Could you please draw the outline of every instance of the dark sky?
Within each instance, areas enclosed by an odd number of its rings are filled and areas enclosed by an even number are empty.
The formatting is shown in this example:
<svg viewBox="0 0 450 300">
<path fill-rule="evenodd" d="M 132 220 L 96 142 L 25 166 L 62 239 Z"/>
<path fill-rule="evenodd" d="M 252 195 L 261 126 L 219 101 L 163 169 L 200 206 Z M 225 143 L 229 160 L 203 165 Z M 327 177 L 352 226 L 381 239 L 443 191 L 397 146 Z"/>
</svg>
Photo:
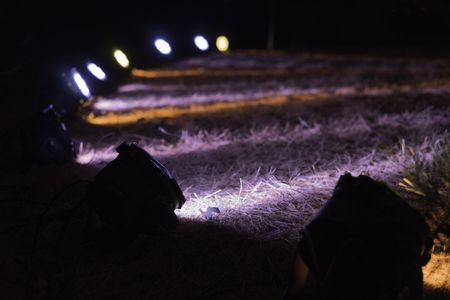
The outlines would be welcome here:
<svg viewBox="0 0 450 300">
<path fill-rule="evenodd" d="M 21 81 L 34 82 L 39 90 L 51 90 L 45 85 L 54 81 L 46 79 L 60 73 L 61 69 L 78 63 L 87 57 L 111 57 L 111 48 L 116 47 L 124 48 L 138 66 L 153 66 L 154 54 L 150 53 L 152 38 L 157 35 L 165 35 L 177 44 L 178 54 L 188 55 L 182 45 L 192 47 L 192 35 L 201 33 L 212 39 L 219 34 L 226 34 L 230 39 L 232 48 L 266 49 L 270 24 L 274 25 L 274 49 L 289 50 L 301 50 L 310 47 L 321 50 L 336 47 L 364 47 L 371 50 L 400 45 L 409 51 L 410 45 L 438 49 L 448 49 L 450 38 L 450 1 L 440 0 L 269 0 L 262 1 L 247 0 L 203 0 L 191 1 L 171 0 L 161 1 L 115 0 L 106 1 L 82 0 L 34 0 L 3 0 L 0 4 L 0 35 L 2 39 L 2 49 L 9 57 L 0 63 L 3 89 L 15 87 L 14 93 L 21 89 Z"/>
<path fill-rule="evenodd" d="M 17 0 L 5 0 L 0 6 L 0 17 L 2 36 L 6 37 L 6 43 L 23 39 L 27 34 L 34 39 L 57 39 L 63 44 L 85 39 L 93 41 L 98 37 L 136 35 L 144 35 L 159 31 L 168 31 L 176 35 L 188 30 L 195 31 L 226 32 L 232 35 L 239 46 L 257 48 L 265 46 L 269 21 L 272 17 L 276 31 L 276 43 L 282 47 L 295 47 L 296 44 L 306 42 L 354 42 L 376 40 L 390 40 L 411 36 L 419 38 L 443 35 L 450 32 L 450 4 L 444 0 L 303 0 L 291 1 L 287 0 L 271 1 L 230 0 L 188 1 L 174 0 L 158 1 L 116 0 L 106 1 L 82 0 L 66 1 L 44 0 L 31 1 Z"/>
<path fill-rule="evenodd" d="M 98 51 L 102 48 L 111 48 L 113 44 L 126 46 L 137 51 L 147 47 L 152 36 L 165 35 L 181 44 L 183 39 L 192 38 L 193 34 L 201 33 L 213 37 L 223 33 L 229 35 L 233 48 L 266 48 L 270 23 L 275 31 L 274 44 L 277 49 L 295 50 L 310 45 L 333 45 L 338 44 L 354 46 L 383 47 L 390 44 L 403 43 L 419 45 L 427 45 L 448 44 L 450 40 L 450 1 L 440 0 L 342 0 L 338 1 L 326 0 L 267 0 L 263 1 L 243 0 L 203 0 L 191 1 L 171 0 L 161 1 L 115 0 L 106 1 L 80 0 L 69 1 L 41 0 L 33 1 L 25 0 L 7 0 L 0 3 L 0 31 L 3 46 L 12 58 L 8 63 L 15 64 L 31 53 L 52 58 L 71 56 L 75 53 Z"/>
</svg>

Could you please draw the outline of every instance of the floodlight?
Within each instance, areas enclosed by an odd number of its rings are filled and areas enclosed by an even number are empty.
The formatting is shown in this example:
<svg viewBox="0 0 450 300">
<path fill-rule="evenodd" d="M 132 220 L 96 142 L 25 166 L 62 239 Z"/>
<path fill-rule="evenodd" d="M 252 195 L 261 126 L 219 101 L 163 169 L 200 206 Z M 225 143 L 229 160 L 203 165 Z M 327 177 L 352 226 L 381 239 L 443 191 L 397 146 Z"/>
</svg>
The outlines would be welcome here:
<svg viewBox="0 0 450 300">
<path fill-rule="evenodd" d="M 51 164 L 61 164 L 73 160 L 76 155 L 74 144 L 64 123 L 60 114 L 50 105 L 32 118 L 25 122 L 24 126 L 20 129 L 20 142 L 22 146 L 22 157 L 21 162 L 23 170 L 27 170 L 34 164 L 42 165 Z"/>
<path fill-rule="evenodd" d="M 216 40 L 216 45 L 217 49 L 221 52 L 225 52 L 228 51 L 229 47 L 229 41 L 227 37 L 225 36 L 218 36 Z"/>
<path fill-rule="evenodd" d="M 179 223 L 174 210 L 181 207 L 186 200 L 175 179 L 163 165 L 143 149 L 132 143 L 123 142 L 116 150 L 119 154 L 116 158 L 105 166 L 95 177 L 94 181 L 90 186 L 86 198 L 92 210 L 94 218 L 89 227 L 93 239 L 120 246 L 131 243 L 139 233 L 152 234 L 159 228 L 172 229 Z"/>
<path fill-rule="evenodd" d="M 129 60 L 126 55 L 122 50 L 118 49 L 115 49 L 113 53 L 114 57 L 119 65 L 123 68 L 128 68 L 130 64 Z"/>
<path fill-rule="evenodd" d="M 91 74 L 97 78 L 98 79 L 103 81 L 107 79 L 107 77 L 105 73 L 101 67 L 92 62 L 88 62 L 87 64 L 87 68 Z"/>
<path fill-rule="evenodd" d="M 284 299 L 300 299 L 306 292 L 314 298 L 327 299 L 360 299 L 360 295 L 371 291 L 365 299 L 404 299 L 404 291 L 408 291 L 406 299 L 422 299 L 423 280 L 422 267 L 430 260 L 433 241 L 430 229 L 422 215 L 407 203 L 384 183 L 363 175 L 355 177 L 347 173 L 339 178 L 332 196 L 308 225 L 302 229 L 303 237 L 298 245 L 291 284 Z"/>
<path fill-rule="evenodd" d="M 159 38 L 154 41 L 154 45 L 158 51 L 162 54 L 167 55 L 169 55 L 172 51 L 170 44 L 166 41 L 163 39 Z"/>
<path fill-rule="evenodd" d="M 87 98 L 89 98 L 91 94 L 86 82 L 80 74 L 76 69 L 73 69 L 72 72 L 72 77 L 78 89 L 81 93 L 81 94 Z"/>
<path fill-rule="evenodd" d="M 209 44 L 206 38 L 202 36 L 199 35 L 194 37 L 194 42 L 197 48 L 202 51 L 205 51 L 209 49 Z"/>
</svg>

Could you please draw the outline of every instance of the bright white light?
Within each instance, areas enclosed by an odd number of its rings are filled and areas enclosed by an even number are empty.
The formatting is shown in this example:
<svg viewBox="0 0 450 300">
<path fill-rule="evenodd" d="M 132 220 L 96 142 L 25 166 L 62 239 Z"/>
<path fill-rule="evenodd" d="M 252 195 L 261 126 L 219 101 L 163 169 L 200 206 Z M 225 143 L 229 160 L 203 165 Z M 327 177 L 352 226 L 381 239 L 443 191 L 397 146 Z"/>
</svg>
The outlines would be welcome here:
<svg viewBox="0 0 450 300">
<path fill-rule="evenodd" d="M 162 39 L 156 39 L 154 43 L 155 46 L 159 52 L 165 55 L 169 55 L 170 54 L 172 50 L 170 44 L 166 41 Z"/>
<path fill-rule="evenodd" d="M 209 44 L 207 40 L 202 36 L 197 36 L 194 38 L 194 42 L 198 49 L 202 50 L 200 51 L 205 51 L 209 49 Z"/>
<path fill-rule="evenodd" d="M 89 97 L 90 95 L 90 91 L 85 81 L 82 77 L 77 71 L 73 71 L 72 76 L 77 86 L 80 91 L 85 97 Z"/>
<path fill-rule="evenodd" d="M 129 61 L 127 57 L 124 52 L 119 49 L 116 49 L 113 54 L 114 56 L 114 57 L 121 67 L 126 68 L 130 67 L 129 66 Z"/>
<path fill-rule="evenodd" d="M 87 64 L 87 67 L 88 69 L 91 73 L 93 75 L 98 79 L 100 80 L 104 80 L 106 79 L 106 75 L 104 71 L 97 65 L 94 63 L 91 62 Z"/>
<path fill-rule="evenodd" d="M 229 41 L 227 37 L 223 36 L 219 36 L 216 40 L 216 45 L 217 49 L 221 52 L 226 52 L 229 48 Z"/>
</svg>

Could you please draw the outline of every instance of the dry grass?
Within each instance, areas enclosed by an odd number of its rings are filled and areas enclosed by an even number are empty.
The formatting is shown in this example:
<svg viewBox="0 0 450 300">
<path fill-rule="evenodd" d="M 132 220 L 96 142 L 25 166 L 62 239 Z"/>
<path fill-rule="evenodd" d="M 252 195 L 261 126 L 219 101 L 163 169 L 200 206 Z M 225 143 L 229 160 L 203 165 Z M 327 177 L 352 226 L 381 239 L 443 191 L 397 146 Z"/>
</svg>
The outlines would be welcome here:
<svg viewBox="0 0 450 300">
<path fill-rule="evenodd" d="M 175 175 L 188 200 L 182 209 L 176 211 L 182 222 L 176 232 L 160 232 L 154 237 L 141 237 L 129 248 L 106 254 L 92 245 L 80 244 L 83 217 L 74 221 L 66 235 L 56 258 L 52 253 L 58 222 L 48 226 L 41 236 L 31 285 L 27 285 L 30 271 L 28 261 L 33 226 L 25 227 L 2 236 L 6 242 L 2 253 L 5 283 L 0 290 L 9 299 L 30 298 L 30 293 L 36 298 L 51 296 L 60 299 L 278 299 L 287 283 L 293 255 L 300 231 L 328 198 L 339 176 L 348 171 L 356 175 L 362 172 L 387 182 L 396 189 L 406 167 L 414 163 L 407 149 L 412 148 L 425 157 L 434 157 L 440 144 L 449 139 L 450 117 L 449 94 L 441 82 L 448 76 L 441 67 L 446 62 L 319 56 L 278 56 L 232 55 L 225 58 L 206 58 L 202 61 L 217 67 L 304 68 L 311 71 L 306 77 L 290 76 L 263 78 L 205 78 L 141 80 L 131 88 L 139 87 L 139 92 L 132 93 L 125 86 L 115 97 L 132 97 L 137 102 L 141 99 L 156 99 L 163 95 L 167 99 L 207 99 L 215 101 L 225 95 L 231 95 L 227 101 L 240 101 L 256 94 L 279 94 L 280 87 L 320 89 L 332 83 L 336 86 L 350 85 L 366 89 L 383 86 L 390 92 L 359 95 L 338 93 L 326 99 L 305 103 L 293 101 L 281 106 L 264 106 L 204 115 L 189 115 L 174 119 L 123 126 L 96 127 L 85 123 L 71 124 L 80 149 L 77 165 L 35 168 L 26 176 L 3 171 L 0 178 L 12 188 L 1 190 L 4 200 L 1 204 L 4 215 L 2 226 L 7 227 L 37 214 L 50 196 L 63 186 L 79 178 L 89 178 L 115 156 L 113 148 L 123 140 L 137 140 L 141 146 L 165 163 Z M 83 187 L 78 187 L 64 197 L 54 208 L 61 210 L 70 207 L 83 193 Z M 429 300 L 450 288 L 448 277 L 443 276 L 440 285 L 427 289 Z M 435 257 L 425 280 L 448 266 L 448 260 Z M 218 207 L 221 212 L 207 219 L 199 212 L 209 207 Z M 437 82 L 433 91 L 417 88 L 416 84 L 425 81 L 432 82 Z M 416 87 L 414 89 L 390 90 L 398 82 Z M 199 62 L 193 59 L 176 67 L 195 67 Z"/>
<path fill-rule="evenodd" d="M 447 299 L 450 295 L 449 283 L 450 281 L 450 255 L 434 255 L 428 265 L 424 267 L 424 279 L 426 298 L 427 300 L 436 299 Z"/>
</svg>

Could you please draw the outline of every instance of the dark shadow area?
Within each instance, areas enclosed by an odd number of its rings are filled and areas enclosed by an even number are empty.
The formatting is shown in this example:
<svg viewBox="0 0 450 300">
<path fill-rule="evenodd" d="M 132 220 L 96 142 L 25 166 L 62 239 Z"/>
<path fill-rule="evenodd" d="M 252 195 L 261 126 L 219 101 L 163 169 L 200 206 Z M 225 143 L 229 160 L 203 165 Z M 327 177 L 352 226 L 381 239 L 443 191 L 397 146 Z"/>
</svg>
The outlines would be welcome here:
<svg viewBox="0 0 450 300">
<path fill-rule="evenodd" d="M 87 216 L 83 210 L 76 215 L 56 248 L 56 241 L 61 225 L 67 216 L 60 212 L 68 210 L 83 196 L 86 187 L 80 186 L 66 193 L 49 214 L 53 219 L 43 227 L 39 236 L 33 266 L 29 262 L 36 227 L 31 225 L 1 235 L 2 252 L 0 264 L 4 266 L 1 273 L 2 283 L 0 287 L 1 294 L 10 299 L 97 299 L 101 298 L 116 299 L 132 298 L 141 299 L 233 299 L 279 299 L 289 279 L 295 245 L 285 242 L 282 235 L 269 241 L 256 240 L 252 234 L 246 234 L 209 221 L 181 219 L 181 223 L 175 231 L 159 231 L 152 237 L 140 236 L 129 248 L 104 251 L 99 245 L 83 243 L 83 233 Z M 41 177 L 37 180 L 42 190 L 30 185 L 7 189 L 2 188 L 2 211 L 9 217 L 3 217 L 2 227 L 40 214 L 49 197 L 44 195 L 49 192 L 44 186 L 55 180 L 50 177 L 51 170 L 41 170 Z M 60 175 L 54 189 L 58 190 L 76 177 L 71 174 L 65 174 L 63 179 Z M 425 293 L 433 295 L 430 299 L 444 299 L 439 297 L 447 295 L 447 289 L 427 289 Z M 82 177 L 97 170 L 84 166 L 78 169 L 83 172 Z M 233 216 L 243 220 L 253 214 L 251 210 L 246 214 Z M 32 180 L 33 174 L 29 174 L 28 180 Z"/>
<path fill-rule="evenodd" d="M 57 220 L 42 228 L 34 256 L 34 264 L 30 265 L 30 251 L 35 227 L 20 229 L 2 236 L 2 275 L 1 294 L 10 299 L 42 299 L 46 298 L 65 299 L 122 299 L 126 298 L 147 299 L 211 299 L 236 297 L 243 299 L 273 299 L 278 298 L 287 282 L 288 273 L 292 260 L 293 250 L 292 246 L 280 241 L 262 242 L 224 227 L 204 221 L 183 220 L 178 228 L 172 232 L 159 231 L 152 237 L 141 236 L 127 249 L 104 250 L 95 244 L 82 243 L 83 219 L 82 214 L 74 219 L 55 250 L 55 241 L 61 222 Z"/>
<path fill-rule="evenodd" d="M 436 300 L 447 299 L 449 296 L 450 298 L 450 293 L 449 289 L 445 287 L 439 288 L 434 287 L 426 285 L 424 285 L 424 292 L 426 295 L 426 299 L 432 300 Z"/>
</svg>

